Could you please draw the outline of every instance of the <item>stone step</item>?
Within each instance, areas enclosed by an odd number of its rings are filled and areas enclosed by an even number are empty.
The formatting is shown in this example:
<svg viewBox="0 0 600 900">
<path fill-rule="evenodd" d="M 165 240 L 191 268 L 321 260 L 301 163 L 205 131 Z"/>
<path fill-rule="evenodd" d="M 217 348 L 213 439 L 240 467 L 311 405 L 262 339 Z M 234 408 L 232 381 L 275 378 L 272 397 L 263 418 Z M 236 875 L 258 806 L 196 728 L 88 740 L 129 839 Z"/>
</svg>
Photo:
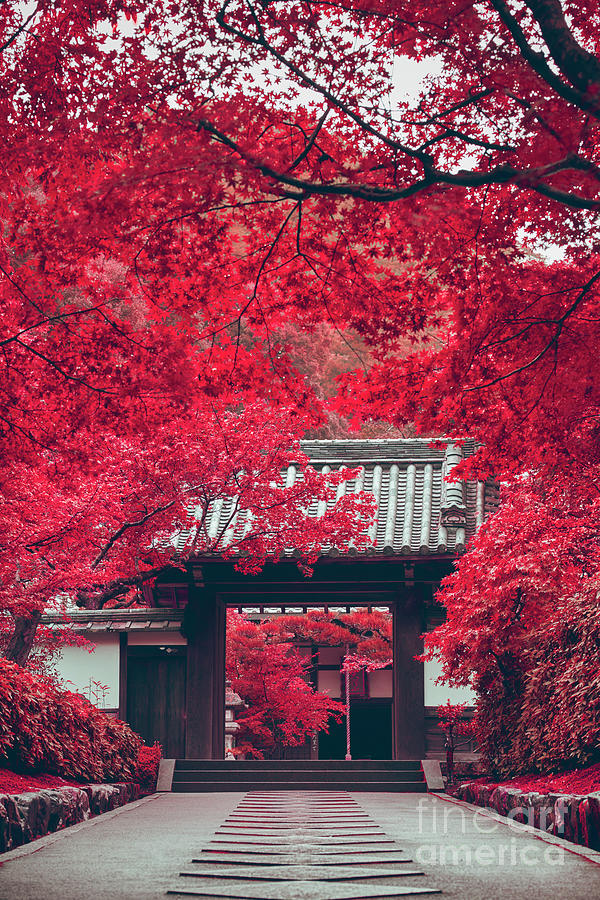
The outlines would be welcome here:
<svg viewBox="0 0 600 900">
<path fill-rule="evenodd" d="M 174 771 L 173 784 L 183 781 L 196 781 L 200 782 L 213 780 L 228 781 L 237 781 L 241 778 L 270 783 L 288 780 L 300 777 L 304 780 L 323 781 L 338 786 L 338 782 L 359 781 L 384 781 L 413 782 L 419 780 L 418 773 L 401 771 L 397 772 L 356 770 L 350 774 L 346 772 L 322 770 L 313 770 L 309 772 L 295 773 L 289 770 L 278 770 L 266 769 L 259 772 L 251 772 L 247 770 L 235 771 L 228 771 L 208 768 L 201 770 L 192 770 Z"/>
<path fill-rule="evenodd" d="M 361 791 L 425 792 L 426 786 L 420 760 L 254 760 L 236 761 L 187 759 L 176 761 L 172 786 L 172 791 L 179 792 L 274 790 L 279 791 L 299 790 Z"/>
<path fill-rule="evenodd" d="M 324 786 L 329 783 L 325 780 L 306 780 L 296 777 L 292 779 L 274 782 L 261 780 L 255 778 L 239 777 L 235 779 L 222 780 L 190 781 L 173 781 L 172 792 L 188 792 L 249 791 L 263 789 L 267 786 L 269 791 L 327 790 Z M 336 788 L 340 790 L 353 791 L 378 791 L 416 793 L 426 792 L 427 788 L 425 781 L 399 781 L 365 780 L 357 778 L 351 778 L 346 781 L 336 782 Z"/>
<path fill-rule="evenodd" d="M 292 770 L 317 769 L 335 770 L 339 769 L 348 770 L 361 769 L 421 771 L 421 765 L 420 760 L 367 760 L 357 759 L 349 761 L 343 760 L 237 760 L 177 759 L 176 764 L 176 769 L 199 769 L 209 766 L 216 769 L 229 769 L 233 767 L 237 769 L 259 770 L 263 768 L 279 768 Z"/>
</svg>

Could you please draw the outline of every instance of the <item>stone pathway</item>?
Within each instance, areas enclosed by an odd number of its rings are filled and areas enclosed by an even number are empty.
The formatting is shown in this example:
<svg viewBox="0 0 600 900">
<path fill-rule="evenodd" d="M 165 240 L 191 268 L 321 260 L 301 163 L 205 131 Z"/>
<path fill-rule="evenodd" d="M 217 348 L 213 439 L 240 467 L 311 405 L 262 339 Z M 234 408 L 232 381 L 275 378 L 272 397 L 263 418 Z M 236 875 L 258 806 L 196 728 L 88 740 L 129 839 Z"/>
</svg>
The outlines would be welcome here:
<svg viewBox="0 0 600 900">
<path fill-rule="evenodd" d="M 286 794 L 282 792 L 160 794 L 136 802 L 0 856 L 0 900 L 175 900 L 187 896 L 259 900 L 323 900 L 330 898 L 410 897 L 439 891 L 440 900 L 547 900 L 554 897 L 582 900 L 600 897 L 600 853 L 584 856 L 565 842 L 554 843 L 498 817 L 490 818 L 480 810 L 433 795 L 376 792 L 344 793 L 337 789 L 331 792 Z M 424 875 L 406 874 L 422 870 Z"/>
<path fill-rule="evenodd" d="M 424 873 L 346 792 L 256 792 L 249 792 L 227 818 L 167 893 L 171 895 L 210 898 L 237 898 L 241 900 L 359 900 L 363 898 L 395 898 L 440 893 L 425 877 Z"/>
</svg>

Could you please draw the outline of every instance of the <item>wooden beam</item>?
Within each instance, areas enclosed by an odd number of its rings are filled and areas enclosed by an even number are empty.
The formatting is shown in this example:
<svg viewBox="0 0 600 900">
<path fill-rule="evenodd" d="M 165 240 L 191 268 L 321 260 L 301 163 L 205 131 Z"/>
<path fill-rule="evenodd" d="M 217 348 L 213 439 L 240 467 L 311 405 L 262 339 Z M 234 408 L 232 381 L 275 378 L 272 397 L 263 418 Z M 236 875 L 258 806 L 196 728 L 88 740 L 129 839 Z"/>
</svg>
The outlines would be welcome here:
<svg viewBox="0 0 600 900">
<path fill-rule="evenodd" d="M 126 631 L 119 632 L 119 698 L 118 715 L 121 720 L 126 721 L 127 713 L 127 661 L 128 635 Z"/>
</svg>

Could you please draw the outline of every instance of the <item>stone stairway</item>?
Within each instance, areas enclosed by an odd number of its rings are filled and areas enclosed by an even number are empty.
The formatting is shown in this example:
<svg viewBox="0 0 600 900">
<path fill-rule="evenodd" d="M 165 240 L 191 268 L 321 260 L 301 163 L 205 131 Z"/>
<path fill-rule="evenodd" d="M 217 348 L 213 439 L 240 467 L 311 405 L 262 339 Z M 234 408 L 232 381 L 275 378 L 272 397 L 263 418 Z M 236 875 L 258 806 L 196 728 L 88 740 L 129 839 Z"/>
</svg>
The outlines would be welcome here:
<svg viewBox="0 0 600 900">
<path fill-rule="evenodd" d="M 425 792 L 427 788 L 419 760 L 355 760 L 351 761 L 293 760 L 252 760 L 240 761 L 179 759 L 175 764 L 172 786 L 172 792 L 239 791 L 266 789 L 273 791 L 298 790 L 341 790 L 362 791 Z"/>
</svg>

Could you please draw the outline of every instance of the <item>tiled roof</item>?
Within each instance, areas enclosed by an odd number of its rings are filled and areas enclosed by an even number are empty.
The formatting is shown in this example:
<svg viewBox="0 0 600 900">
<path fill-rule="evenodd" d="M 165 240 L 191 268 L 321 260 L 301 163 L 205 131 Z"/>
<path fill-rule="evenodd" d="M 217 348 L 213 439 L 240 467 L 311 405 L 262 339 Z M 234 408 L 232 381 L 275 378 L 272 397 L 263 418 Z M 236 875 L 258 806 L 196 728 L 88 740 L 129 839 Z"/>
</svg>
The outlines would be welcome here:
<svg viewBox="0 0 600 900">
<path fill-rule="evenodd" d="M 110 610 L 73 610 L 69 612 L 69 620 L 66 624 L 63 616 L 50 614 L 43 616 L 42 623 L 54 628 L 67 627 L 87 633 L 102 632 L 143 631 L 180 631 L 183 615 L 183 610 L 147 609 L 117 609 Z"/>
<path fill-rule="evenodd" d="M 331 440 L 302 442 L 302 448 L 315 468 L 325 472 L 344 467 L 363 467 L 359 476 L 340 488 L 346 492 L 367 491 L 373 493 L 377 501 L 377 515 L 371 531 L 375 543 L 365 551 L 355 555 L 413 556 L 430 553 L 453 555 L 463 550 L 467 541 L 477 528 L 498 505 L 497 487 L 492 483 L 478 483 L 446 482 L 445 477 L 457 463 L 474 452 L 474 441 L 465 441 L 461 445 L 442 441 L 433 446 L 430 439 L 390 440 Z M 209 511 L 206 524 L 209 537 L 214 539 L 225 529 L 230 518 L 232 501 L 216 501 Z M 236 538 L 242 535 L 246 526 L 246 512 L 241 512 L 230 524 L 226 533 Z M 303 477 L 301 467 L 290 465 L 285 476 L 288 487 Z M 189 536 L 189 529 L 180 533 L 176 542 L 177 549 L 182 550 Z M 308 514 L 316 516 L 323 514 L 322 505 L 315 501 Z M 324 548 L 323 555 L 337 555 L 338 551 Z M 295 551 L 291 548 L 285 555 L 293 556 Z"/>
</svg>

